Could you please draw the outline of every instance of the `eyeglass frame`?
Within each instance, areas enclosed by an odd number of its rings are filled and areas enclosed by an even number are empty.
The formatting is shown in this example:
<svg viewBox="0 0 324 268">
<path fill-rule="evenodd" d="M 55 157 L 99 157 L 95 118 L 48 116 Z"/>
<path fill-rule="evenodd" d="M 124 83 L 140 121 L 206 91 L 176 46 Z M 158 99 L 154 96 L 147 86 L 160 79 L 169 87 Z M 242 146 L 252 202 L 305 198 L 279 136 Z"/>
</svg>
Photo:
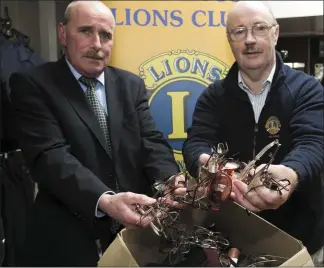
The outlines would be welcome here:
<svg viewBox="0 0 324 268">
<path fill-rule="evenodd" d="M 279 26 L 278 24 L 270 24 L 270 25 L 266 23 L 258 23 L 249 28 L 245 27 L 236 27 L 227 32 L 227 33 L 230 38 L 230 40 L 235 42 L 239 41 L 246 40 L 248 33 L 251 30 L 253 37 L 264 37 L 262 36 L 255 35 L 253 28 L 254 28 L 261 25 L 266 27 L 268 32 L 267 31 L 267 35 L 272 27 Z M 243 29 L 245 30 L 245 34 L 244 38 L 237 40 L 233 39 L 232 36 L 234 30 L 238 30 L 236 29 Z"/>
</svg>

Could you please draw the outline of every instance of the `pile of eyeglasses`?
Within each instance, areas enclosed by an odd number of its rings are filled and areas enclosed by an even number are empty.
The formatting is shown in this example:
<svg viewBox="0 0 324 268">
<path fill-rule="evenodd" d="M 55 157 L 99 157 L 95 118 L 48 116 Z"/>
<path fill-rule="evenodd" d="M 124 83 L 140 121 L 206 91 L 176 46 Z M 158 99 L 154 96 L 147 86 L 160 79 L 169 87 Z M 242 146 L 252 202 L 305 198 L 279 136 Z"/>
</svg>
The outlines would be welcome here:
<svg viewBox="0 0 324 268">
<path fill-rule="evenodd" d="M 288 190 L 289 181 L 284 179 L 279 181 L 274 179 L 268 171 L 268 168 L 273 161 L 276 154 L 280 146 L 279 141 L 275 140 L 266 146 L 258 153 L 254 159 L 247 164 L 239 162 L 227 157 L 228 149 L 227 145 L 220 143 L 217 147 L 212 149 L 212 153 L 206 164 L 201 167 L 198 178 L 191 178 L 183 166 L 181 172 L 185 177 L 185 184 L 187 191 L 185 195 L 180 197 L 176 197 L 172 194 L 175 189 L 174 184 L 174 180 L 175 176 L 166 181 L 156 183 L 155 186 L 156 193 L 154 197 L 158 199 L 157 203 L 151 206 L 137 206 L 136 209 L 142 216 L 142 220 L 149 215 L 153 220 L 150 224 L 154 232 L 161 237 L 161 251 L 168 254 L 168 260 L 162 266 L 195 266 L 250 267 L 277 267 L 287 259 L 282 257 L 266 255 L 258 256 L 253 256 L 245 254 L 233 246 L 225 236 L 212 228 L 206 228 L 199 226 L 195 226 L 193 230 L 184 224 L 185 220 L 179 218 L 183 211 L 180 209 L 175 209 L 170 206 L 170 200 L 183 204 L 191 208 L 218 211 L 221 207 L 222 202 L 229 198 L 232 188 L 232 177 L 235 173 L 236 178 L 246 183 L 250 191 L 262 186 L 281 193 L 282 190 Z M 256 172 L 256 163 L 268 152 L 269 162 Z M 236 257 L 232 256 L 232 252 L 236 252 Z"/>
<path fill-rule="evenodd" d="M 167 253 L 167 258 L 162 263 L 150 264 L 145 266 L 160 266 L 183 267 L 189 266 L 204 267 L 278 267 L 288 259 L 284 257 L 271 255 L 252 255 L 244 253 L 244 251 L 238 248 L 230 242 L 228 238 L 221 233 L 215 230 L 215 224 L 206 228 L 199 226 L 195 226 L 191 232 L 186 231 L 186 227 L 184 226 L 171 230 L 171 233 L 168 239 L 161 237 L 161 242 L 160 251 L 163 253 Z"/>
<path fill-rule="evenodd" d="M 208 249 L 221 250 L 225 250 L 230 244 L 228 240 L 219 232 L 214 231 L 200 226 L 195 226 L 191 232 L 187 230 L 185 224 L 169 229 L 169 234 L 167 239 L 162 239 L 160 247 L 161 252 L 168 253 L 168 260 L 171 265 L 175 265 L 179 263 L 184 260 L 191 250 L 193 248 L 198 247 Z"/>
<path fill-rule="evenodd" d="M 268 171 L 268 169 L 281 145 L 277 139 L 266 146 L 256 155 L 254 159 L 247 164 L 226 157 L 228 150 L 227 144 L 219 143 L 217 147 L 213 147 L 211 155 L 206 164 L 201 167 L 198 178 L 191 178 L 184 166 L 181 166 L 182 172 L 172 177 L 167 181 L 156 182 L 154 186 L 156 191 L 155 197 L 159 200 L 154 206 L 138 206 L 135 208 L 142 216 L 142 221 L 145 217 L 150 216 L 154 219 L 150 224 L 153 230 L 157 235 L 167 237 L 166 230 L 171 227 L 176 222 L 182 209 L 174 209 L 170 207 L 170 200 L 190 206 L 191 208 L 218 211 L 221 207 L 222 202 L 229 198 L 232 188 L 232 176 L 236 173 L 236 178 L 246 183 L 250 192 L 260 186 L 276 191 L 282 194 L 281 190 L 286 190 L 290 183 L 288 179 L 275 180 Z M 185 195 L 180 197 L 175 197 L 172 192 L 175 190 L 173 178 L 182 173 L 185 177 L 185 184 L 187 191 Z M 269 162 L 256 172 L 256 163 L 268 152 Z"/>
</svg>

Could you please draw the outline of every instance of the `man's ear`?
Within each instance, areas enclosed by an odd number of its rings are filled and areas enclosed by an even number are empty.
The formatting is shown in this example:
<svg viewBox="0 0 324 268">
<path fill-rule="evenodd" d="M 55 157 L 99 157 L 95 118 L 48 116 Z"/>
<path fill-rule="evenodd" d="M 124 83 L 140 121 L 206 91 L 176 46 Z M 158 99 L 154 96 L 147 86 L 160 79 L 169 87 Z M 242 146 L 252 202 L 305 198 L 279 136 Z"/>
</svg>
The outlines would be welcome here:
<svg viewBox="0 0 324 268">
<path fill-rule="evenodd" d="M 275 29 L 274 38 L 275 36 L 275 45 L 276 47 L 277 43 L 279 36 L 280 28 L 279 30 L 279 25 L 277 25 Z"/>
<path fill-rule="evenodd" d="M 64 23 L 59 23 L 58 26 L 58 36 L 59 42 L 61 46 L 66 47 L 66 25 L 62 24 Z"/>
</svg>

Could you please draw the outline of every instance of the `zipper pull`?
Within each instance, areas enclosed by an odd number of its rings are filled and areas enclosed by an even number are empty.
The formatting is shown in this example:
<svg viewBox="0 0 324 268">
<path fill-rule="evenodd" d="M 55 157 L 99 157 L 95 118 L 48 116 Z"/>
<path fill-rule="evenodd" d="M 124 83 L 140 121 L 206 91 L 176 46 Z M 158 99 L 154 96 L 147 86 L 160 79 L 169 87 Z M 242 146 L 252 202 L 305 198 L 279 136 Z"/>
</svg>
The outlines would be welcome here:
<svg viewBox="0 0 324 268">
<path fill-rule="evenodd" d="M 256 122 L 254 130 L 255 136 L 257 134 L 258 130 L 258 124 Z"/>
<path fill-rule="evenodd" d="M 252 157 L 254 160 L 256 153 L 256 139 L 258 131 L 258 125 L 259 124 L 255 123 L 254 130 L 253 146 L 253 157 Z"/>
</svg>

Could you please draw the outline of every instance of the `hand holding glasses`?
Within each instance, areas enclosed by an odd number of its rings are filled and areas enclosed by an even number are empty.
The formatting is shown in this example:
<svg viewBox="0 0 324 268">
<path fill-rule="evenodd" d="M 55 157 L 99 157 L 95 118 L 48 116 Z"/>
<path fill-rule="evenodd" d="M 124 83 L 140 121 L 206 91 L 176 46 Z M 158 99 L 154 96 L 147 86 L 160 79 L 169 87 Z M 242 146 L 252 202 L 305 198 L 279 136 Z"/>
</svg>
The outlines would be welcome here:
<svg viewBox="0 0 324 268">
<path fill-rule="evenodd" d="M 145 219 L 145 218 L 150 217 L 153 219 L 149 224 L 153 231 L 159 236 L 163 235 L 167 239 L 166 229 L 174 224 L 178 218 L 179 214 L 179 209 L 182 209 L 182 205 L 175 201 L 175 197 L 186 193 L 186 181 L 187 179 L 184 172 L 180 172 L 180 173 L 170 177 L 167 181 L 157 181 L 154 185 L 156 192 L 154 196 L 157 200 L 155 204 L 151 206 L 145 206 L 137 205 L 135 209 L 141 216 L 141 219 L 139 223 Z"/>
<path fill-rule="evenodd" d="M 225 157 L 228 152 L 227 144 L 219 143 L 216 148 L 212 148 L 212 153 L 207 162 L 201 166 L 198 178 L 189 178 L 188 172 L 184 171 L 172 177 L 167 181 L 160 182 L 155 184 L 157 192 L 154 198 L 158 198 L 158 202 L 151 206 L 137 206 L 136 211 L 141 214 L 143 218 L 150 216 L 154 220 L 149 224 L 157 235 L 167 237 L 166 229 L 171 227 L 178 218 L 181 207 L 179 204 L 186 204 L 198 209 L 211 209 L 215 211 L 219 210 L 223 201 L 227 200 L 232 195 L 233 199 L 248 209 L 251 210 L 245 203 L 244 198 L 249 192 L 262 186 L 272 191 L 276 191 L 282 196 L 282 190 L 289 190 L 290 181 L 285 178 L 278 180 L 273 178 L 268 169 L 274 158 L 280 146 L 279 140 L 275 140 L 262 149 L 253 160 L 246 164 Z M 238 180 L 246 186 L 247 190 L 240 200 L 235 200 L 235 194 L 232 190 L 233 185 L 233 181 Z M 269 162 L 260 168 L 256 169 L 255 163 L 260 160 L 263 155 L 267 153 L 274 148 L 274 151 L 270 153 L 270 158 Z M 174 193 L 184 190 L 186 190 L 179 196 Z M 252 207 L 252 211 L 260 211 L 256 208 Z M 182 176 L 181 180 L 178 179 Z"/>
<path fill-rule="evenodd" d="M 255 212 L 259 212 L 265 209 L 276 209 L 286 201 L 293 189 L 291 182 L 293 179 L 286 167 L 281 167 L 281 165 L 271 165 L 281 145 L 278 140 L 274 140 L 260 151 L 253 160 L 248 163 L 244 169 L 233 178 L 233 189 L 232 198 L 237 202 L 249 210 Z M 256 167 L 256 164 L 267 152 L 271 158 L 267 163 Z"/>
</svg>

